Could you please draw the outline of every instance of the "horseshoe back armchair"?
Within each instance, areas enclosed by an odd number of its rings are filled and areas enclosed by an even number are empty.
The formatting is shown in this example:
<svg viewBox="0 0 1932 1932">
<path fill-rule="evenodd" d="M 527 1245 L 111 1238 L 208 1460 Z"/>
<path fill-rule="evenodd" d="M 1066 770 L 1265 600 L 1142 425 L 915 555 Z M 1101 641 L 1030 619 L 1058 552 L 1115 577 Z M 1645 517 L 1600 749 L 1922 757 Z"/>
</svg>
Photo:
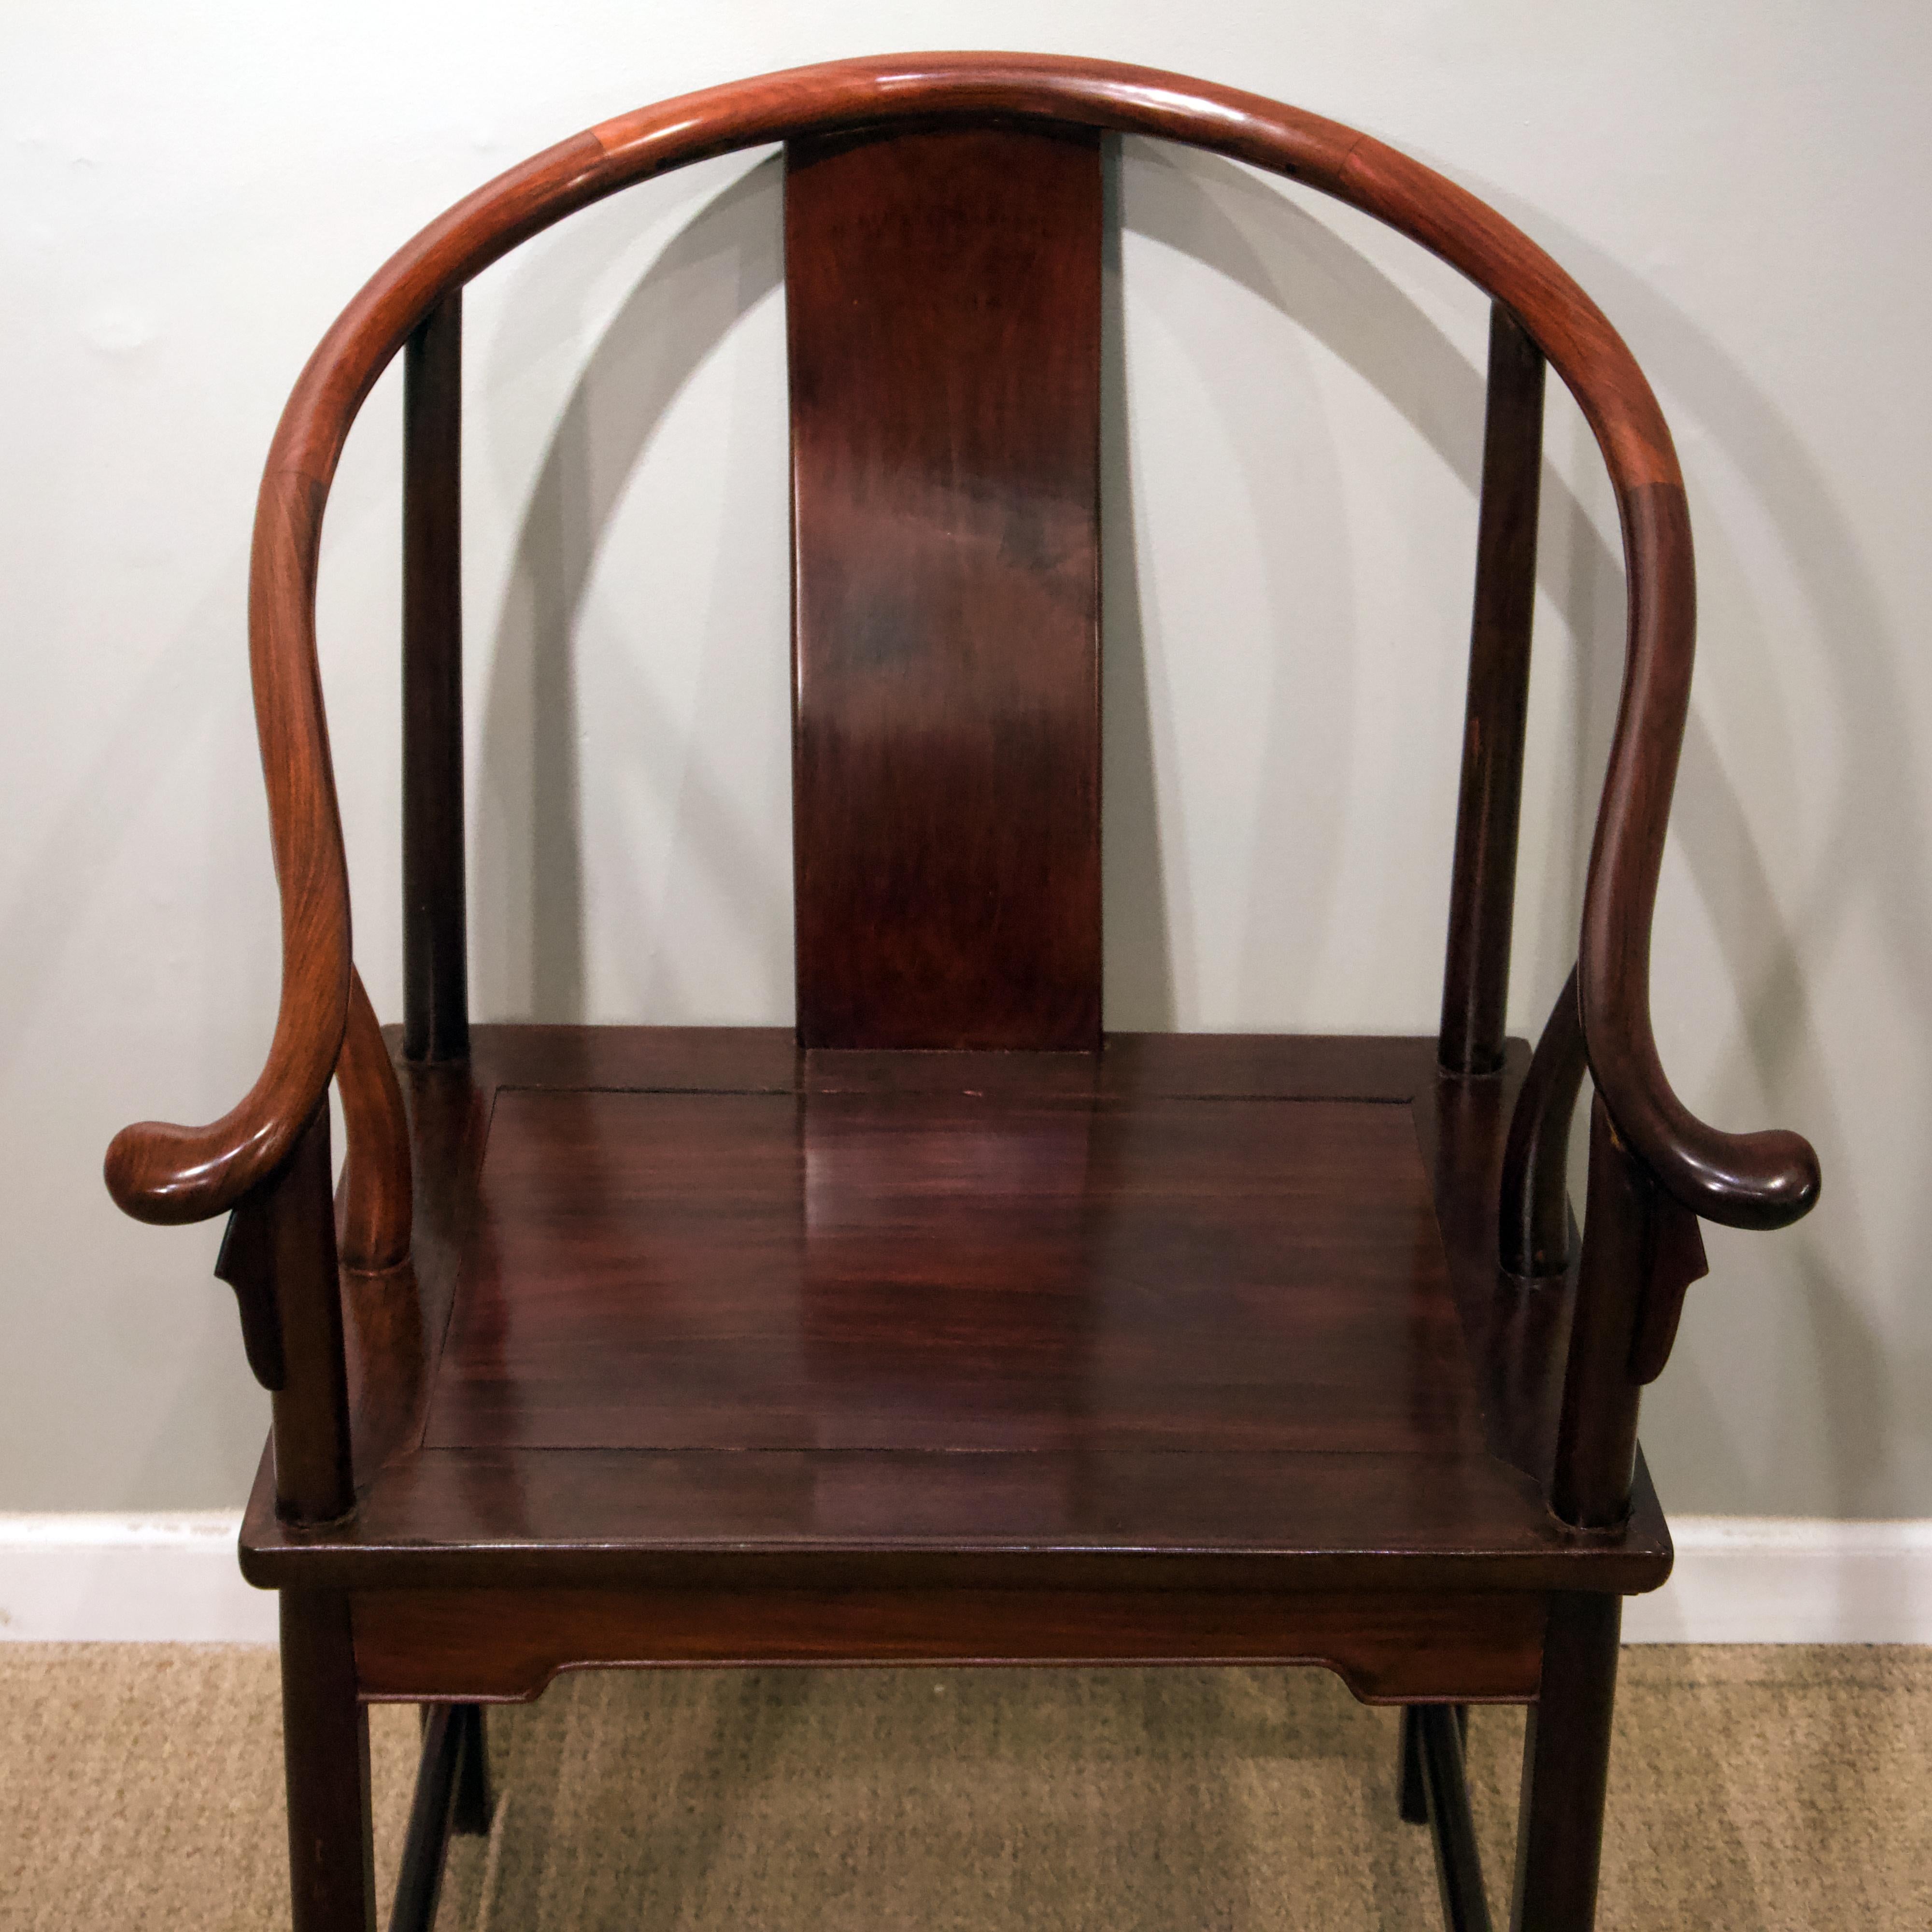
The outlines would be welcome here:
<svg viewBox="0 0 1932 1932">
<path fill-rule="evenodd" d="M 1690 1114 L 1660 1069 L 1648 1010 L 1649 928 L 1693 662 L 1691 538 L 1672 441 L 1646 382 L 1608 321 L 1547 255 L 1466 191 L 1366 136 L 1246 93 L 1102 62 L 980 53 L 845 62 L 718 88 L 610 120 L 514 168 L 438 219 L 380 270 L 326 336 L 295 388 L 266 466 L 252 553 L 250 651 L 284 921 L 280 1017 L 257 1084 L 211 1126 L 132 1126 L 107 1155 L 114 1198 L 150 1222 L 230 1216 L 220 1260 L 274 1426 L 242 1540 L 246 1575 L 280 1592 L 294 1923 L 306 1932 L 373 1926 L 366 1702 L 429 1707 L 395 1922 L 428 1922 L 448 1834 L 487 1816 L 482 1709 L 581 1666 L 772 1663 L 1322 1663 L 1365 1700 L 1403 1706 L 1400 1804 L 1432 1826 L 1449 1922 L 1487 1923 L 1463 1784 L 1457 1707 L 1486 1700 L 1530 1706 L 1514 1922 L 1573 1932 L 1593 1917 L 1622 1598 L 1665 1579 L 1670 1544 L 1635 1442 L 1640 1390 L 1664 1366 L 1706 1220 L 1770 1229 L 1804 1214 L 1819 1187 L 1813 1150 L 1793 1133 L 1724 1133 Z M 1100 1005 L 1097 460 L 1103 134 L 1184 142 L 1291 178 L 1374 214 L 1462 271 L 1493 303 L 1472 656 L 1439 1038 L 1156 1036 L 1103 1034 Z M 458 517 L 462 286 L 519 242 L 606 194 L 703 155 L 784 143 L 794 530 L 796 1029 L 470 1025 L 466 1000 Z M 1569 386 L 1597 436 L 1619 502 L 1628 586 L 1628 655 L 1573 975 L 1534 1051 L 1504 1035 L 1546 365 Z M 355 412 L 394 355 L 405 355 L 405 1016 L 386 1045 L 352 962 L 350 895 L 316 667 L 313 606 L 323 505 Z M 1564 1153 L 1585 1069 L 1594 1078 L 1586 1214 L 1574 1240 Z M 327 1085 L 346 1115 L 346 1168 L 332 1191 Z"/>
</svg>

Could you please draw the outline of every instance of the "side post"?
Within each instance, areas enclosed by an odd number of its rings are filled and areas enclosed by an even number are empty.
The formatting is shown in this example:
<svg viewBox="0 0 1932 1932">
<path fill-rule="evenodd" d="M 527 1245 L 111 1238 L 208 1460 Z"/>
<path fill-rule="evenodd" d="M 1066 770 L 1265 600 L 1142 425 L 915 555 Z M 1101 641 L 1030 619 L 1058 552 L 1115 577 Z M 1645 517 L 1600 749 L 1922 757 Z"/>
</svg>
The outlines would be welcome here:
<svg viewBox="0 0 1932 1932">
<path fill-rule="evenodd" d="M 405 349 L 404 536 L 403 748 L 404 1053 L 412 1060 L 460 1060 L 468 1052 L 460 585 L 461 291 L 448 295 L 410 337 Z"/>
<path fill-rule="evenodd" d="M 341 1591 L 284 1591 L 280 1600 L 280 1651 L 292 1919 L 295 1932 L 374 1932 L 375 1908 L 366 1712 L 358 1696 L 349 1599 Z M 341 1518 L 354 1506 L 350 1438 L 327 1102 L 320 1103 L 260 1210 L 269 1288 L 280 1324 L 284 1372 L 272 1398 L 277 1507 L 282 1516 L 297 1522 L 323 1522 Z"/>
<path fill-rule="evenodd" d="M 1656 1184 L 1619 1137 L 1600 1094 L 1592 1102 L 1588 1179 L 1583 1243 L 1573 1314 L 1551 1496 L 1551 1508 L 1562 1521 L 1580 1529 L 1607 1529 L 1620 1524 L 1628 1512 L 1634 1466 L 1640 1386 L 1630 1370 L 1651 1271 L 1656 1221 Z"/>
<path fill-rule="evenodd" d="M 1502 1063 L 1534 589 L 1544 412 L 1544 358 L 1506 307 L 1497 302 L 1492 310 L 1476 579 L 1461 785 L 1457 818 L 1438 1059 L 1450 1074 L 1492 1074 Z"/>
<path fill-rule="evenodd" d="M 270 1288 L 278 1321 L 284 1373 L 271 1398 L 278 1513 L 293 1522 L 327 1522 L 342 1518 L 354 1507 L 350 1430 L 327 1101 L 316 1108 L 287 1164 L 272 1183 L 264 1211 Z"/>
<path fill-rule="evenodd" d="M 1613 1529 L 1628 1514 L 1634 1472 L 1640 1388 L 1631 1367 L 1649 1280 L 1658 1222 L 1656 1184 L 1618 1137 L 1601 1096 L 1592 1096 L 1588 1201 L 1551 1496 L 1552 1510 L 1578 1529 Z M 1620 1634 L 1622 1600 L 1612 1594 L 1561 1592 L 1551 1597 L 1540 1684 L 1526 1731 L 1511 1932 L 1588 1932 L 1594 1921 Z"/>
</svg>

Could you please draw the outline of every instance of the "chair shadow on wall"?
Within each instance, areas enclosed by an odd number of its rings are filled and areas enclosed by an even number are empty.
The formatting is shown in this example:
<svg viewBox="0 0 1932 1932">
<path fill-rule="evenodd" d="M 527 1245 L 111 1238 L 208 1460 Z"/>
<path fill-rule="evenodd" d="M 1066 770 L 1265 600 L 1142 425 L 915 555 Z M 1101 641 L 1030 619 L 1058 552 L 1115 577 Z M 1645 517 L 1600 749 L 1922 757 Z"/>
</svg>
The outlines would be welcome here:
<svg viewBox="0 0 1932 1932">
<path fill-rule="evenodd" d="M 482 734 L 476 878 L 494 903 L 478 906 L 478 932 L 491 922 L 526 947 L 530 1017 L 586 1018 L 584 869 L 573 640 L 602 539 L 634 466 L 686 385 L 730 328 L 782 285 L 782 170 L 776 157 L 758 164 L 706 202 L 674 237 L 625 300 L 584 364 L 548 446 L 517 541 L 510 589 L 496 633 Z M 1848 764 L 1796 923 L 1817 932 L 1843 915 L 1882 862 L 1917 881 L 1929 876 L 1910 811 L 1890 802 L 1911 765 L 1880 602 L 1819 476 L 1777 409 L 1659 295 L 1540 211 L 1515 209 L 1640 342 L 1666 394 L 1690 397 L 1758 490 L 1833 643 L 1846 715 L 1864 720 L 1861 758 Z M 1303 327 L 1395 406 L 1474 498 L 1479 488 L 1484 374 L 1407 294 L 1354 248 L 1271 185 L 1231 163 L 1130 140 L 1106 170 L 1110 214 L 1145 238 L 1194 258 Z M 1103 700 L 1107 998 L 1110 1023 L 1155 1029 L 1175 1023 L 1176 938 L 1187 939 L 1190 911 L 1184 856 L 1165 839 L 1154 776 L 1157 712 L 1135 566 L 1119 234 L 1111 218 L 1106 260 L 1102 346 Z M 1673 833 L 1713 923 L 1744 1016 L 1713 1078 L 1720 1118 L 1765 1105 L 1803 1120 L 1833 1173 L 1844 1172 L 1844 1141 L 1786 918 L 1718 748 L 1694 706 L 1686 737 Z M 1538 964 L 1531 1006 L 1517 1026 L 1539 1024 L 1573 958 L 1597 785 L 1614 722 L 1623 650 L 1622 558 L 1546 460 L 1539 589 L 1561 614 L 1576 656 L 1568 797 L 1540 801 L 1568 816 L 1570 845 L 1520 894 L 1519 947 Z M 1818 1507 L 1827 1514 L 1884 1513 L 1880 1484 L 1899 1422 L 1884 1399 L 1881 1352 L 1846 1282 L 1869 1260 L 1847 1246 L 1848 1229 L 1796 1230 L 1822 1384 L 1829 1460 Z M 688 862 L 708 868 L 764 953 L 789 948 L 789 879 L 772 877 L 768 842 L 702 762 L 684 756 L 649 669 L 634 654 L 618 668 L 644 786 L 676 783 L 666 801 Z M 1679 1436 L 1695 1437 L 1713 1498 L 1751 1494 L 1761 1472 L 1732 1452 L 1692 1350 L 1656 1420 L 1673 1415 Z M 1297 912 L 1307 928 L 1340 861 L 1338 825 L 1300 814 Z M 1878 892 L 1901 965 L 1932 956 L 1921 896 Z M 1267 740 L 1287 737 L 1300 694 L 1277 678 Z M 626 902 L 604 909 L 616 930 L 641 932 L 646 908 L 626 885 Z M 538 272 L 525 272 L 510 306 L 546 300 Z M 1932 1037 L 1932 991 L 1919 974 L 1918 1039 Z M 1286 800 L 1271 758 L 1262 814 Z M 1875 856 L 1859 826 L 1886 825 L 1894 842 Z M 1932 1366 L 1932 1336 L 1909 1346 Z M 1294 452 L 1294 460 L 1332 461 L 1332 452 Z"/>
</svg>

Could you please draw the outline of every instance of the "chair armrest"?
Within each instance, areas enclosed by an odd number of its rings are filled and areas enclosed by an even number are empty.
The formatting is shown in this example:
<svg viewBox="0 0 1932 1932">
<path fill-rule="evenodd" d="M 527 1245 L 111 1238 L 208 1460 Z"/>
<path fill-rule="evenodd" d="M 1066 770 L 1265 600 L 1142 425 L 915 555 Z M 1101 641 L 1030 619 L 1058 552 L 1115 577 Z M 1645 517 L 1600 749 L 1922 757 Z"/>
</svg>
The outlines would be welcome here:
<svg viewBox="0 0 1932 1932">
<path fill-rule="evenodd" d="M 1816 1202 L 1821 1181 L 1816 1154 L 1800 1135 L 1784 1130 L 1730 1134 L 1696 1118 L 1672 1091 L 1656 1048 L 1649 1008 L 1650 930 L 1671 796 L 1688 707 L 1696 613 L 1688 515 L 1682 484 L 1674 480 L 1619 491 L 1628 580 L 1630 634 L 1623 690 L 1586 887 L 1579 964 L 1580 1006 L 1590 1070 L 1618 1131 L 1672 1198 L 1702 1219 L 1745 1228 L 1773 1229 L 1800 1219 Z"/>
<path fill-rule="evenodd" d="M 283 980 L 277 1025 L 262 1072 L 242 1102 L 218 1120 L 198 1128 L 145 1121 L 124 1129 L 110 1145 L 105 1164 L 106 1184 L 116 1203 L 136 1219 L 166 1225 L 198 1222 L 231 1209 L 286 1161 L 335 1071 L 352 1018 L 349 886 L 316 658 L 314 604 L 323 512 L 348 430 L 371 386 L 413 328 L 445 293 L 538 226 L 615 186 L 604 146 L 587 134 L 537 156 L 459 204 L 387 263 L 351 303 L 313 352 L 283 411 L 260 484 L 250 560 L 250 663 L 281 908 Z M 400 1121 L 400 1106 L 379 1038 L 375 1052 L 353 1056 L 389 1085 L 380 1111 Z M 392 1245 L 374 1227 L 397 1224 L 388 1208 L 351 1213 L 347 1226 L 366 1229 L 371 1255 Z M 405 1136 L 399 1188 L 385 1184 L 386 1200 L 402 1199 L 404 1227 L 409 1188 Z M 349 1190 L 365 1198 L 374 1180 L 366 1165 Z"/>
<path fill-rule="evenodd" d="M 136 1220 L 160 1225 L 188 1224 L 214 1217 L 231 1210 L 283 1166 L 321 1100 L 341 1051 L 347 1001 L 346 992 L 338 1003 L 344 1017 L 332 1018 L 309 987 L 285 982 L 280 1012 L 266 1064 L 252 1088 L 238 1105 L 216 1121 L 200 1127 L 147 1120 L 124 1127 L 110 1144 L 104 1166 L 106 1185 L 117 1204 Z"/>
<path fill-rule="evenodd" d="M 1613 1073 L 1605 1074 L 1593 1054 L 1592 1072 L 1620 1132 L 1673 1199 L 1701 1219 L 1742 1228 L 1766 1231 L 1790 1225 L 1810 1210 L 1820 1193 L 1820 1168 L 1816 1151 L 1802 1136 L 1786 1129 L 1733 1133 L 1716 1128 L 1693 1114 L 1670 1088 L 1646 1023 L 1640 1036 L 1619 1038 L 1613 1049 L 1622 1057 Z"/>
<path fill-rule="evenodd" d="M 348 883 L 314 639 L 314 568 L 325 490 L 310 478 L 280 468 L 272 454 L 261 488 L 250 553 L 250 663 L 281 910 L 283 976 L 278 1019 L 263 1071 L 244 1098 L 221 1119 L 199 1128 L 146 1121 L 124 1129 L 110 1146 L 104 1168 L 110 1192 L 124 1210 L 142 1221 L 174 1225 L 208 1219 L 230 1209 L 284 1164 L 322 1098 L 339 1057 L 347 1022 L 352 974 Z"/>
<path fill-rule="evenodd" d="M 293 1148 L 288 1121 L 298 1136 L 321 1096 L 302 1108 L 300 1087 L 284 1078 L 272 1052 L 270 1064 L 248 1097 L 221 1120 L 199 1129 L 149 1122 L 124 1129 L 110 1145 L 106 1165 L 107 1184 L 116 1202 L 137 1219 L 160 1223 L 190 1223 L 232 1208 L 276 1172 Z M 346 1024 L 332 1071 L 342 1094 L 346 1130 L 346 1156 L 338 1204 L 338 1246 L 343 1265 L 364 1272 L 380 1272 L 407 1258 L 412 1214 L 410 1144 L 400 1088 L 360 976 L 352 967 Z"/>
</svg>

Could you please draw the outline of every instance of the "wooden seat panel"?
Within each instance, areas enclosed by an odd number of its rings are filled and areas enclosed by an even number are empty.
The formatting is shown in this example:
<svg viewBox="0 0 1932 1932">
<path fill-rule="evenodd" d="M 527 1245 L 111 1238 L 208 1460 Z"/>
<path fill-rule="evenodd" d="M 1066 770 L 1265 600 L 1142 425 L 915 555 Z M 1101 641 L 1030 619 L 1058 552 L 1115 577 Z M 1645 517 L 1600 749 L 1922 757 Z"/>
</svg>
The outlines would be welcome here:
<svg viewBox="0 0 1932 1932">
<path fill-rule="evenodd" d="M 1194 1099 L 1028 1100 L 980 1093 L 752 1094 L 508 1090 L 495 1102 L 472 1238 L 424 1438 L 428 1448 L 1017 1450 L 1073 1448 L 1472 1454 L 1482 1446 L 1481 1420 L 1409 1108 L 1387 1102 Z"/>
<path fill-rule="evenodd" d="M 242 1536 L 244 1568 L 259 1583 L 390 1591 L 542 1582 L 577 1588 L 923 1588 L 1468 1592 L 1654 1588 L 1669 1574 L 1669 1540 L 1643 1472 L 1624 1535 L 1580 1540 L 1560 1526 L 1494 1426 L 1497 1361 L 1519 1380 L 1562 1342 L 1563 1292 L 1520 1334 L 1478 1316 L 1495 1283 L 1494 1228 L 1470 1204 L 1491 1190 L 1515 1070 L 1445 1114 L 1427 1040 L 1111 1035 L 1102 1054 L 803 1052 L 779 1029 L 480 1027 L 467 1068 L 401 1067 L 420 1156 L 417 1272 L 428 1334 L 416 1423 L 368 1478 L 355 1517 L 322 1530 L 279 1524 L 266 1466 Z"/>
</svg>

